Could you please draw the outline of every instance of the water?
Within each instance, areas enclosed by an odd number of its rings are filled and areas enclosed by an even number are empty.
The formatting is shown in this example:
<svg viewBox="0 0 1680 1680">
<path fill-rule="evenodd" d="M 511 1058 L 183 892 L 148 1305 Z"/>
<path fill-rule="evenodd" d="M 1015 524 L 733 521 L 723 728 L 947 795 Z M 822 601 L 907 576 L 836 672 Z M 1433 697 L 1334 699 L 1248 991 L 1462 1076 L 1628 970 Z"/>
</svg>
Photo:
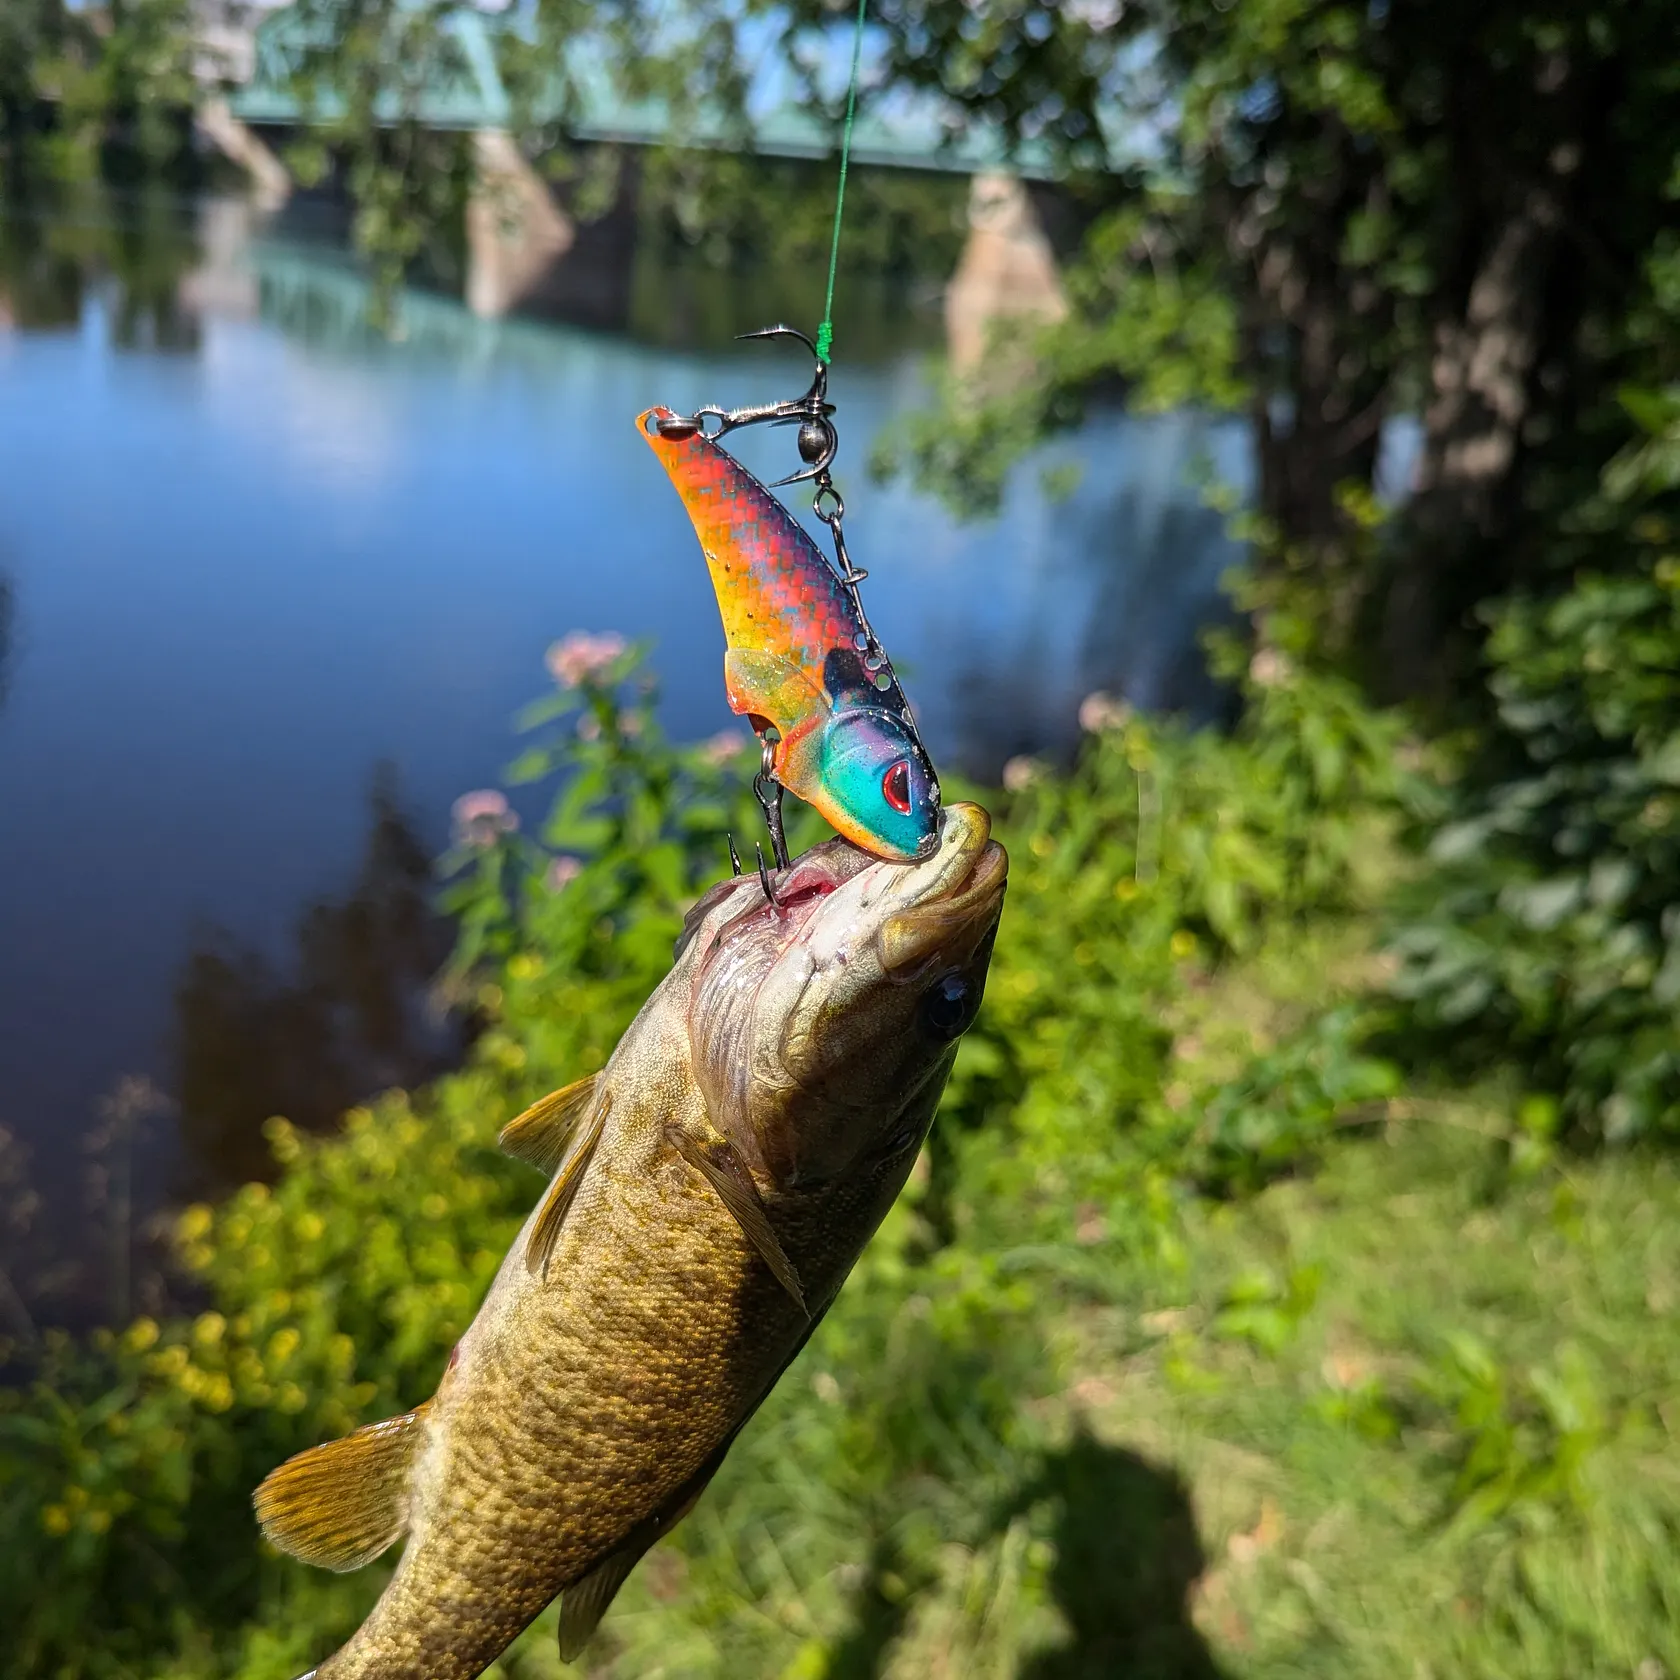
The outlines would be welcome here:
<svg viewBox="0 0 1680 1680">
<path fill-rule="evenodd" d="M 239 211 L 213 205 L 170 262 L 85 259 L 73 226 L 11 227 L 0 286 L 0 574 L 9 604 L 0 639 L 0 1124 L 27 1143 L 48 1190 L 77 1183 L 88 1129 L 154 1114 L 137 1162 L 141 1203 L 159 1201 L 222 1146 L 221 1177 L 248 1169 L 263 1114 L 335 1103 L 451 1052 L 406 1014 L 398 992 L 436 956 L 424 923 L 424 854 L 440 845 L 452 798 L 493 780 L 512 753 L 509 716 L 544 685 L 543 650 L 567 629 L 616 630 L 655 641 L 666 727 L 681 739 L 724 727 L 721 632 L 692 529 L 632 422 L 645 406 L 754 401 L 802 388 L 809 371 L 785 350 L 667 344 L 555 322 L 482 323 L 445 298 L 410 299 L 399 344 L 366 332 L 360 284 L 335 252 L 251 233 Z M 923 358 L 941 339 L 938 310 L 905 306 L 841 343 L 835 376 L 853 552 L 872 570 L 868 605 L 920 708 L 935 757 L 989 773 L 1010 753 L 1067 746 L 1080 696 L 1103 685 L 1155 706 L 1206 701 L 1193 644 L 1233 553 L 1185 478 L 1198 451 L 1240 475 L 1240 435 L 1190 418 L 1100 420 L 1019 472 L 998 520 L 965 525 L 909 483 L 871 487 L 860 472 L 868 444 L 890 417 L 925 400 Z M 785 435 L 743 438 L 741 453 L 768 475 L 792 453 Z M 1046 500 L 1040 470 L 1073 461 L 1084 471 L 1070 499 Z M 186 1147 L 166 1117 L 185 1083 L 193 1089 Z M 326 1076 L 304 1067 L 325 1034 L 343 1041 Z M 369 805 L 379 776 L 412 823 Z"/>
</svg>

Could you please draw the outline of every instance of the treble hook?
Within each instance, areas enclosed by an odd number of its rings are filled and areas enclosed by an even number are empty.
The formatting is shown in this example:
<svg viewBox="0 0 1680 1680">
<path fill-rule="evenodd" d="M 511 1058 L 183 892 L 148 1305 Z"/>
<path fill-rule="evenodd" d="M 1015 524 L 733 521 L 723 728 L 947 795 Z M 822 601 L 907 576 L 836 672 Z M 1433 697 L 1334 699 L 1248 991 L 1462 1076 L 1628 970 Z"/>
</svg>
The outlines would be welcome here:
<svg viewBox="0 0 1680 1680">
<path fill-rule="evenodd" d="M 761 770 L 754 775 L 752 786 L 768 828 L 777 869 L 787 869 L 790 865 L 782 811 L 783 787 L 774 774 L 774 747 L 780 736 L 772 728 L 761 737 Z"/>
<path fill-rule="evenodd" d="M 815 359 L 815 373 L 810 388 L 797 399 L 727 410 L 715 405 L 705 405 L 688 416 L 674 416 L 656 423 L 662 435 L 678 438 L 691 436 L 697 431 L 714 440 L 744 426 L 765 423 L 776 425 L 799 424 L 797 447 L 806 468 L 773 482 L 771 488 L 826 478 L 838 448 L 838 435 L 831 418 L 835 407 L 827 398 L 828 364 L 818 355 L 815 344 L 799 329 L 779 324 L 738 335 L 738 340 L 792 338 L 804 345 Z M 707 430 L 707 420 L 716 420 L 716 430 Z"/>
<path fill-rule="evenodd" d="M 727 846 L 732 868 L 732 875 L 738 879 L 743 873 L 743 867 L 733 839 L 732 833 L 726 835 Z"/>
<path fill-rule="evenodd" d="M 758 873 L 762 889 L 770 905 L 779 912 L 782 907 L 774 892 L 769 876 L 764 857 L 761 843 L 755 842 Z"/>
</svg>

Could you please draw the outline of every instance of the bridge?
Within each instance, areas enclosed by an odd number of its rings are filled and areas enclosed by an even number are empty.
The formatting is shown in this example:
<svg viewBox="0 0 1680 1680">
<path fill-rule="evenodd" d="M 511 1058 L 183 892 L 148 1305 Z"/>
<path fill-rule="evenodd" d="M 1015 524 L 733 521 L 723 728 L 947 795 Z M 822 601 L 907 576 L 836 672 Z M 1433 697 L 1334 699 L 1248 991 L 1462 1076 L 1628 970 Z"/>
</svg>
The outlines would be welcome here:
<svg viewBox="0 0 1680 1680">
<path fill-rule="evenodd" d="M 525 29 L 519 8 L 492 13 L 465 5 L 436 17 L 424 83 L 406 102 L 394 88 L 383 94 L 375 112 L 383 120 L 473 134 L 478 185 L 468 211 L 468 304 L 479 316 L 500 316 L 530 295 L 576 243 L 577 230 L 510 136 L 517 110 L 501 74 L 499 47 Z M 940 99 L 900 93 L 862 103 L 852 137 L 852 158 L 858 165 L 960 173 L 971 177 L 971 237 L 946 296 L 950 345 L 958 365 L 974 365 L 983 353 L 987 323 L 1001 314 L 1056 318 L 1066 309 L 1055 264 L 1022 182 L 1053 178 L 1057 172 L 1050 148 L 1032 141 L 1012 145 L 1000 128 L 955 123 Z M 558 126 L 574 141 L 641 147 L 668 144 L 703 149 L 742 149 L 773 157 L 823 159 L 836 150 L 835 126 L 805 105 L 787 97 L 758 102 L 745 136 L 740 123 L 716 107 L 674 112 L 658 100 L 626 98 L 598 43 L 582 38 L 567 46 L 567 100 L 539 98 L 525 116 Z M 245 77 L 231 98 L 206 100 L 199 121 L 209 137 L 252 176 L 260 198 L 277 204 L 290 189 L 284 168 L 263 139 L 263 131 L 331 121 L 342 108 L 329 90 L 306 103 L 296 91 L 311 54 L 327 44 L 323 14 L 288 6 L 271 12 L 223 61 Z M 200 0 L 206 8 L 227 0 Z"/>
</svg>

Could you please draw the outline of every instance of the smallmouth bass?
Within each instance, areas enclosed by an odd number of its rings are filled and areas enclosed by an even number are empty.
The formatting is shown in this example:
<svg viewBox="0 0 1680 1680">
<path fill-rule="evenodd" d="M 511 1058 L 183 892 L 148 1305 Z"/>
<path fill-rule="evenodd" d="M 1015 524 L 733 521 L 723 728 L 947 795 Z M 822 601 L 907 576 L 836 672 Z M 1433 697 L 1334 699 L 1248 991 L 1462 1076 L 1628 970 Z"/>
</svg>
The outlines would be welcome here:
<svg viewBox="0 0 1680 1680">
<path fill-rule="evenodd" d="M 933 1116 L 960 1038 L 978 1010 L 1006 884 L 1007 860 L 978 805 L 951 806 L 937 852 L 914 866 L 879 863 L 842 838 L 812 849 L 779 874 L 774 905 L 752 875 L 718 883 L 691 910 L 673 964 L 600 1073 L 545 1098 L 503 1130 L 502 1146 L 553 1175 L 430 1399 L 410 1412 L 288 1459 L 256 1490 L 256 1513 L 269 1540 L 300 1559 L 339 1570 L 363 1566 L 406 1533 L 400 1566 L 361 1629 L 313 1672 L 317 1680 L 470 1680 L 561 1594 L 560 1654 L 575 1658 L 640 1556 L 691 1509 L 737 1435 L 816 1326 L 906 1179 Z"/>
</svg>

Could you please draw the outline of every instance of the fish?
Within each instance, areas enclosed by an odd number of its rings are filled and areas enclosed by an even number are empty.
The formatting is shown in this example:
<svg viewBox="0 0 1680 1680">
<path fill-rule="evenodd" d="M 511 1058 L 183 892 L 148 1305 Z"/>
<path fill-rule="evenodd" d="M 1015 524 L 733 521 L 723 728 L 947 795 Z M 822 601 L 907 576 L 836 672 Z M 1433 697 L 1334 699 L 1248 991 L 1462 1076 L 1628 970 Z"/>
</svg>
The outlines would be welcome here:
<svg viewBox="0 0 1680 1680">
<path fill-rule="evenodd" d="M 930 856 L 937 847 L 942 796 L 936 772 L 920 741 L 907 700 L 890 668 L 874 671 L 864 662 L 869 640 L 863 621 L 833 566 L 780 501 L 720 445 L 664 407 L 639 415 L 638 428 L 667 471 L 689 514 L 707 562 L 726 635 L 725 682 L 729 705 L 762 735 L 772 725 L 777 735 L 770 768 L 780 784 L 816 809 L 840 835 L 884 858 L 905 862 Z"/>
<path fill-rule="evenodd" d="M 690 909 L 672 964 L 601 1070 L 542 1099 L 502 1130 L 501 1147 L 551 1176 L 428 1401 L 286 1460 L 253 1495 L 263 1535 L 292 1557 L 340 1571 L 365 1566 L 406 1534 L 399 1566 L 361 1627 L 303 1680 L 471 1680 L 559 1595 L 561 1657 L 576 1658 L 637 1561 L 694 1506 L 740 1432 L 814 1330 L 905 1181 L 925 1138 L 961 1036 L 979 1008 L 1007 882 L 1008 860 L 979 805 L 950 805 L 937 852 L 910 866 L 879 861 L 842 837 L 819 844 L 778 872 L 772 901 L 754 875 L 718 881 Z"/>
</svg>

